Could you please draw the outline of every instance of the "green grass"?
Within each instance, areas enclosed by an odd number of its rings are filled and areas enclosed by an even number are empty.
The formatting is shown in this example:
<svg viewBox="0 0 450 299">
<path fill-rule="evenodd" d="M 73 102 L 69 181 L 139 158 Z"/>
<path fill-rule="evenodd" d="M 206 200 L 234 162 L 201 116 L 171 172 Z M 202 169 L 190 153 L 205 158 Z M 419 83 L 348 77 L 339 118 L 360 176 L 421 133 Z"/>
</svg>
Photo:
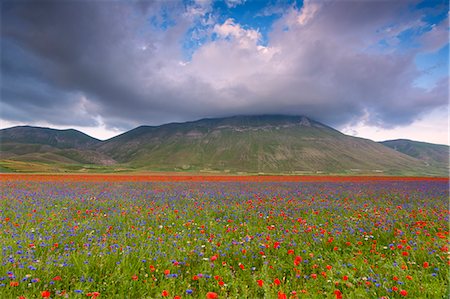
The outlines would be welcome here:
<svg viewBox="0 0 450 299">
<path fill-rule="evenodd" d="M 408 298 L 448 298 L 448 229 L 447 216 L 448 187 L 446 182 L 386 182 L 380 183 L 248 184 L 189 183 L 61 182 L 42 182 L 13 181 L 0 183 L 1 190 L 2 260 L 0 267 L 0 298 L 41 298 L 41 292 L 49 291 L 52 297 L 86 298 L 88 293 L 99 292 L 101 298 L 162 298 L 163 291 L 186 298 L 206 298 L 207 292 L 214 292 L 221 298 L 279 298 L 279 292 L 294 297 L 293 291 L 301 298 L 337 298 L 335 292 L 339 290 L 345 298 L 403 298 L 400 290 L 406 290 Z M 263 281 L 263 287 L 258 286 L 258 279 Z"/>
</svg>

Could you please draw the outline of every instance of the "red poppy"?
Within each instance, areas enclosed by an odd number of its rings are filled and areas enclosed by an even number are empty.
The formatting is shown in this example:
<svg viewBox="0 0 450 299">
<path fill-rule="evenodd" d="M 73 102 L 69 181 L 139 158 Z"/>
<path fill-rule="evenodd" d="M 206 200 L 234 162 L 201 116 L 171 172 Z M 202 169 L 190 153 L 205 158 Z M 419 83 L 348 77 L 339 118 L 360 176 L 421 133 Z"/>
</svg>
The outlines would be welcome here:
<svg viewBox="0 0 450 299">
<path fill-rule="evenodd" d="M 400 293 L 401 296 L 407 296 L 407 294 L 408 294 L 406 290 L 401 290 Z"/>
<path fill-rule="evenodd" d="M 138 280 L 138 276 L 137 275 L 133 275 L 132 278 L 132 280 L 137 281 Z"/>
<path fill-rule="evenodd" d="M 15 287 L 19 286 L 19 282 L 15 281 L 11 281 L 10 284 L 11 287 Z"/>
<path fill-rule="evenodd" d="M 287 297 L 285 293 L 279 292 L 278 293 L 278 299 L 287 299 Z"/>
<path fill-rule="evenodd" d="M 51 280 L 56 281 L 60 281 L 62 279 L 61 276 L 56 276 Z"/>
<path fill-rule="evenodd" d="M 164 297 L 165 297 L 169 296 L 169 294 L 167 290 L 163 290 L 161 295 Z"/>
<path fill-rule="evenodd" d="M 277 285 L 277 286 L 281 284 L 281 282 L 277 277 L 274 281 L 274 284 Z"/>
<path fill-rule="evenodd" d="M 428 268 L 429 267 L 429 263 L 428 262 L 424 262 L 423 265 L 424 268 Z"/>
<path fill-rule="evenodd" d="M 210 259 L 213 263 L 216 259 L 217 261 L 218 256 L 217 258 L 217 255 L 213 255 Z"/>
<path fill-rule="evenodd" d="M 41 297 L 44 298 L 49 298 L 50 296 L 50 292 L 47 290 L 43 291 L 41 291 Z"/>
<path fill-rule="evenodd" d="M 261 287 L 262 287 L 264 283 L 263 280 L 259 279 L 261 280 L 257 280 L 258 285 Z"/>
<path fill-rule="evenodd" d="M 335 290 L 334 293 L 336 297 L 336 299 L 342 299 L 343 297 L 342 296 L 342 292 L 339 290 Z"/>
<path fill-rule="evenodd" d="M 214 299 L 218 298 L 218 294 L 213 292 L 209 292 L 206 294 L 206 298 L 209 299 Z"/>
</svg>

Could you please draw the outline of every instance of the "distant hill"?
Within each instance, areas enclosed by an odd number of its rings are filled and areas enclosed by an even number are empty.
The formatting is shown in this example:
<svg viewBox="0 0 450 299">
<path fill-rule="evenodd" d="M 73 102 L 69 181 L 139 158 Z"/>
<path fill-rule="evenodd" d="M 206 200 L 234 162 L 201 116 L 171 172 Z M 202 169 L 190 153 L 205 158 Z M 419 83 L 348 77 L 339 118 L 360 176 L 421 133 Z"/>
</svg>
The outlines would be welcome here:
<svg viewBox="0 0 450 299">
<path fill-rule="evenodd" d="M 0 152 L 1 166 L 12 171 L 27 171 L 27 167 L 44 171 L 91 171 L 182 171 L 201 172 L 311 174 L 378 174 L 401 175 L 446 175 L 445 169 L 439 166 L 395 150 L 382 144 L 370 140 L 348 136 L 326 125 L 303 116 L 264 115 L 260 116 L 237 116 L 224 118 L 206 119 L 182 123 L 174 123 L 157 126 L 141 126 L 105 141 L 100 141 L 74 130 L 57 130 L 25 127 L 0 130 L 1 147 Z"/>
<path fill-rule="evenodd" d="M 27 126 L 19 126 L 1 130 L 0 137 L 0 143 L 3 144 L 8 143 L 31 144 L 36 144 L 50 146 L 56 148 L 90 148 L 101 142 L 101 141 L 74 129 L 61 130 L 46 128 Z"/>
<path fill-rule="evenodd" d="M 399 139 L 395 140 L 391 140 L 385 141 L 380 143 L 397 151 L 426 162 L 432 165 L 438 166 L 449 167 L 450 151 L 450 147 L 446 145 L 433 144 L 429 143 L 415 141 L 404 139 Z"/>
<path fill-rule="evenodd" d="M 25 126 L 19 126 L 6 129 L 0 130 L 0 159 L 21 162 L 25 162 L 21 164 L 26 169 L 26 165 L 33 165 L 33 163 L 40 163 L 52 165 L 57 171 L 60 165 L 85 164 L 102 165 L 110 165 L 116 163 L 111 158 L 94 150 L 101 142 L 101 141 L 74 129 L 60 130 L 45 128 Z M 9 162 L 9 165 L 15 163 Z"/>
</svg>

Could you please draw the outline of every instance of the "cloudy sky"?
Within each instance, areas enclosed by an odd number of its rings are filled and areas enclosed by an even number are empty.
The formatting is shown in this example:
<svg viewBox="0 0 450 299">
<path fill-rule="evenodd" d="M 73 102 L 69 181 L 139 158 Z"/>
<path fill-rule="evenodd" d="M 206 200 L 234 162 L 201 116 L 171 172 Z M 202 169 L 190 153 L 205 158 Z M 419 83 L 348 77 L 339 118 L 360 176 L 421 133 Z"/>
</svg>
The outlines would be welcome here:
<svg viewBox="0 0 450 299">
<path fill-rule="evenodd" d="M 248 114 L 296 114 L 305 115 L 353 135 L 378 140 L 405 138 L 448 144 L 449 41 L 448 0 L 422 1 L 285 1 L 281 0 L 263 1 L 237 0 L 215 1 L 64 1 L 14 1 L 2 0 L 1 5 L 1 95 L 0 128 L 23 124 L 78 129 L 100 139 L 104 139 L 143 124 L 152 125 L 203 118 Z"/>
</svg>

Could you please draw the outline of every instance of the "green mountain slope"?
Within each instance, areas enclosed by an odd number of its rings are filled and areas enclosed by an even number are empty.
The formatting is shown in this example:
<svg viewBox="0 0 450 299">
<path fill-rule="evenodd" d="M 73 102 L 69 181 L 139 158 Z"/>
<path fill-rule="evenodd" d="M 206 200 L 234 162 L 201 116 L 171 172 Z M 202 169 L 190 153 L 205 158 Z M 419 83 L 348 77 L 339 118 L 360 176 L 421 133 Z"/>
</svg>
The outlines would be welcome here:
<svg viewBox="0 0 450 299">
<path fill-rule="evenodd" d="M 177 123 L 154 127 L 146 126 L 140 127 L 106 141 L 98 149 L 114 159 L 131 167 L 140 169 L 210 171 L 265 173 L 376 173 L 399 174 L 436 174 L 434 167 L 428 167 L 421 161 L 369 140 L 347 136 L 325 125 L 302 116 L 278 116 L 241 116 L 217 119 L 206 119 L 185 123 Z"/>
<path fill-rule="evenodd" d="M 2 145 L 8 143 L 25 144 L 44 145 L 56 148 L 90 148 L 102 142 L 101 141 L 74 129 L 60 130 L 48 128 L 25 126 L 18 126 L 1 130 L 0 131 L 0 144 Z"/>
<path fill-rule="evenodd" d="M 434 144 L 403 139 L 398 139 L 396 140 L 392 140 L 381 142 L 380 143 L 397 151 L 426 162 L 431 165 L 438 166 L 449 169 L 450 147 L 445 145 Z"/>
<path fill-rule="evenodd" d="M 105 141 L 100 141 L 75 130 L 55 130 L 46 128 L 26 127 L 18 127 L 0 130 L 0 171 L 38 171 L 42 172 L 69 171 L 92 171 L 96 172 L 131 171 L 175 171 L 245 173 L 322 174 L 378 174 L 401 175 L 448 175 L 447 170 L 440 165 L 421 160 L 422 156 L 413 157 L 371 140 L 347 136 L 332 128 L 303 116 L 262 115 L 264 116 L 238 116 L 225 118 L 207 119 L 183 123 L 174 123 L 158 126 L 142 126 Z"/>
<path fill-rule="evenodd" d="M 9 166 L 14 161 L 18 162 L 52 164 L 55 169 L 62 165 L 82 164 L 105 165 L 111 165 L 116 162 L 109 157 L 94 150 L 102 142 L 83 133 L 73 129 L 65 130 L 60 130 L 45 128 L 22 126 L 0 130 L 0 160 L 9 160 Z"/>
</svg>

